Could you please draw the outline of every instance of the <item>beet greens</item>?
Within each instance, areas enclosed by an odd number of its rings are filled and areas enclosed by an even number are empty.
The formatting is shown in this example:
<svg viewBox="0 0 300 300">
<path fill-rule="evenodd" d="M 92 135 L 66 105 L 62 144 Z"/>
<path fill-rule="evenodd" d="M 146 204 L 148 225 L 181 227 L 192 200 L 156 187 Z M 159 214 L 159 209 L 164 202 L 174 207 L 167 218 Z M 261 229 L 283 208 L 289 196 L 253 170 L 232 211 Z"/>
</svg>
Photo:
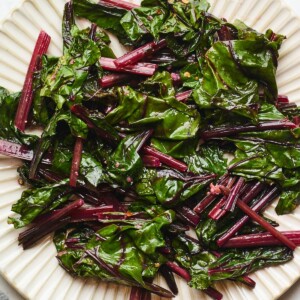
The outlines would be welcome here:
<svg viewBox="0 0 300 300">
<path fill-rule="evenodd" d="M 45 55 L 51 38 L 44 32 L 40 33 L 22 92 L 12 94 L 0 86 L 0 154 L 20 159 L 24 164 L 19 168 L 20 182 L 28 187 L 13 207 L 8 222 L 16 228 L 29 227 L 18 236 L 24 249 L 30 248 L 48 234 L 53 233 L 58 262 L 66 271 L 75 276 L 115 282 L 133 287 L 129 299 L 151 299 L 151 293 L 170 299 L 178 293 L 174 273 L 183 278 L 190 287 L 201 290 L 214 299 L 222 299 L 222 294 L 213 287 L 217 280 L 230 280 L 254 288 L 255 282 L 247 275 L 264 267 L 285 263 L 293 258 L 293 251 L 300 243 L 299 231 L 281 232 L 274 228 L 279 224 L 263 216 L 263 210 L 279 197 L 276 212 L 281 215 L 292 212 L 300 202 L 300 109 L 284 95 L 278 95 L 276 76 L 280 47 L 285 37 L 268 30 L 265 34 L 257 32 L 240 21 L 230 23 L 208 13 L 209 5 L 206 0 L 186 1 L 145 0 L 139 5 L 113 0 L 74 0 L 66 3 L 62 25 L 63 53 L 61 57 Z M 123 45 L 130 47 L 129 51 L 117 58 L 110 46 L 110 38 L 106 31 L 115 35 Z M 170 291 L 153 283 L 157 273 L 163 274 Z M 75 17 L 82 17 L 92 22 L 90 28 L 78 29 Z M 43 128 L 41 136 L 27 134 L 23 131 L 37 125 Z M 195 231 L 197 238 L 189 235 L 189 230 Z"/>
</svg>

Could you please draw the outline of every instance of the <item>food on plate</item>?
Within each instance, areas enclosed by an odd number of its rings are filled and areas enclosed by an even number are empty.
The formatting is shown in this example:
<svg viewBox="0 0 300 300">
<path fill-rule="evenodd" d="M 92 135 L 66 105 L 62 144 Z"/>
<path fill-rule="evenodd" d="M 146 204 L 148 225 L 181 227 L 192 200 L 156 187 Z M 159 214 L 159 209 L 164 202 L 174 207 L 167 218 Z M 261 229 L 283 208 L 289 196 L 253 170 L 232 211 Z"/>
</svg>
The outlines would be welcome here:
<svg viewBox="0 0 300 300">
<path fill-rule="evenodd" d="M 21 159 L 23 163 L 19 169 L 20 183 L 28 188 L 13 206 L 8 222 L 16 228 L 26 228 L 19 236 L 19 243 L 27 250 L 52 232 L 59 263 L 71 275 L 119 283 L 132 287 L 130 299 L 149 299 L 152 293 L 162 297 L 173 298 L 178 292 L 174 273 L 183 278 L 190 287 L 203 291 L 214 299 L 222 299 L 222 294 L 213 287 L 215 282 L 229 279 L 254 289 L 255 283 L 248 275 L 261 268 L 288 262 L 293 258 L 293 251 L 300 243 L 300 231 L 281 231 L 276 228 L 279 224 L 263 215 L 264 209 L 279 198 L 276 210 L 277 214 L 292 213 L 298 204 L 300 196 L 300 109 L 284 95 L 278 95 L 276 76 L 280 48 L 285 37 L 270 30 L 263 34 L 254 30 L 239 20 L 230 23 L 209 13 L 209 4 L 205 1 L 143 0 L 140 6 L 123 1 L 105 0 L 100 1 L 74 0 L 65 5 L 62 28 L 63 52 L 61 57 L 46 55 L 51 38 L 44 30 L 38 37 L 21 93 L 11 93 L 4 88 L 0 90 L 0 153 Z M 128 47 L 128 52 L 117 58 L 111 46 L 111 34 L 115 35 L 122 44 Z M 75 17 L 87 19 L 92 23 L 88 28 L 81 29 L 77 26 Z M 153 282 L 158 273 L 165 278 L 167 288 Z M 30 130 L 36 127 L 42 128 L 41 136 L 34 135 Z"/>
</svg>

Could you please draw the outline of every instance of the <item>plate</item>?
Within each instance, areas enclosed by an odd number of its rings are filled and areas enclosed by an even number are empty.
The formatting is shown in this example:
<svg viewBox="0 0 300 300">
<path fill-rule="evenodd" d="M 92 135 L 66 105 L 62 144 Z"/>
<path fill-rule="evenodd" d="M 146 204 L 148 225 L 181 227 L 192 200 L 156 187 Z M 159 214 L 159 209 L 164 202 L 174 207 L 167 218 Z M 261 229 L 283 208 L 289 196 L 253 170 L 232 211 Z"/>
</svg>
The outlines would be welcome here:
<svg viewBox="0 0 300 300">
<path fill-rule="evenodd" d="M 25 298 L 33 300 L 45 300 L 49 299 L 62 300 L 86 300 L 117 299 L 121 300 L 129 298 L 130 288 L 87 280 L 74 279 L 65 272 L 59 265 L 55 257 L 56 251 L 50 237 L 45 238 L 38 246 L 26 251 L 19 247 L 17 241 L 18 232 L 7 224 L 7 217 L 12 214 L 10 210 L 12 205 L 20 196 L 22 189 L 17 182 L 17 175 L 16 168 L 21 163 L 17 160 L 0 157 L 0 272 Z M 0 85 L 14 91 L 21 90 L 25 75 L 35 42 L 40 29 L 44 29 L 52 38 L 49 54 L 60 55 L 62 46 L 61 35 L 61 26 L 62 14 L 65 0 L 24 0 L 0 26 Z M 211 0 L 211 12 L 219 16 L 225 17 L 230 21 L 236 18 L 243 20 L 250 26 L 260 31 L 270 28 L 288 37 L 280 53 L 280 59 L 277 79 L 281 94 L 287 94 L 291 100 L 300 103 L 300 20 L 279 0 Z M 241 300 L 269 300 L 279 298 L 300 276 L 300 249 L 295 251 L 295 259 L 285 265 L 264 269 L 250 276 L 258 283 L 254 290 L 250 290 L 246 287 L 229 282 L 217 284 L 216 288 L 224 294 L 224 299 Z M 300 207 L 291 215 L 277 217 L 273 206 L 267 210 L 266 215 L 280 223 L 283 230 L 293 230 L 300 229 Z M 174 299 L 210 299 L 200 291 L 191 289 L 177 277 L 179 285 L 179 295 Z M 163 280 L 159 278 L 158 283 L 164 285 Z M 152 300 L 159 300 L 158 296 L 153 296 Z M 119 47 L 118 52 L 123 50 Z"/>
</svg>

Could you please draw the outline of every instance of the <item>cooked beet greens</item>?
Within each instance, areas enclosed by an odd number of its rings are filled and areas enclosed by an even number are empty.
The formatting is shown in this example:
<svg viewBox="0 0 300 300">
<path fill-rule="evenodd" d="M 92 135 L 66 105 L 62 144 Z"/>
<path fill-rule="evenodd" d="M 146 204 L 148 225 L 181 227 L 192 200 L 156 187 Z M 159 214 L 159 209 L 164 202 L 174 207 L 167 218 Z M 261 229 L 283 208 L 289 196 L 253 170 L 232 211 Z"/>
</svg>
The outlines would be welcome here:
<svg viewBox="0 0 300 300">
<path fill-rule="evenodd" d="M 18 228 L 28 227 L 18 238 L 24 249 L 30 248 L 44 236 L 55 231 L 54 240 L 58 253 L 59 264 L 72 275 L 121 283 L 133 287 L 130 299 L 150 299 L 150 292 L 169 299 L 179 292 L 173 273 L 182 277 L 189 286 L 203 291 L 214 299 L 221 299 L 222 295 L 213 288 L 214 282 L 227 279 L 253 287 L 256 283 L 246 275 L 261 268 L 287 262 L 293 258 L 293 249 L 300 244 L 300 235 L 298 231 L 281 232 L 276 229 L 277 223 L 263 216 L 263 210 L 280 196 L 275 212 L 279 214 L 291 213 L 300 201 L 300 109 L 284 95 L 279 95 L 275 78 L 280 48 L 284 37 L 269 30 L 264 34 L 256 32 L 240 21 L 231 23 L 210 14 L 207 0 L 190 1 L 143 0 L 141 6 L 122 1 L 104 0 L 98 2 L 86 0 L 74 0 L 66 4 L 62 27 L 63 39 L 63 54 L 60 58 L 44 55 L 51 38 L 43 31 L 38 39 L 22 92 L 12 94 L 0 87 L 0 153 L 23 160 L 23 166 L 19 168 L 20 182 L 29 187 L 14 206 L 8 222 Z M 111 48 L 107 31 L 116 35 L 123 44 L 133 49 L 117 59 Z M 91 28 L 81 29 L 75 23 L 75 16 L 85 18 L 92 22 Z M 155 276 L 159 273 L 163 274 L 170 291 L 153 283 Z M 35 126 L 43 127 L 41 137 L 24 133 L 25 125 L 27 130 Z M 188 230 L 194 231 L 194 238 Z"/>
</svg>

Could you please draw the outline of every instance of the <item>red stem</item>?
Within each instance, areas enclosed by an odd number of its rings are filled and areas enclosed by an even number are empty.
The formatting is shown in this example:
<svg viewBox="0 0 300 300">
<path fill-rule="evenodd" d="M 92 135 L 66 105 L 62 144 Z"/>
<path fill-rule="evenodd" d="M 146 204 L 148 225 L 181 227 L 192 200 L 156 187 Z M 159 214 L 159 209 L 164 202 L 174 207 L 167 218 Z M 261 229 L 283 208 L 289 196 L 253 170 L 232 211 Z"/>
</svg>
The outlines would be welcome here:
<svg viewBox="0 0 300 300">
<path fill-rule="evenodd" d="M 100 61 L 101 67 L 105 70 L 119 72 L 131 73 L 134 74 L 146 76 L 152 76 L 155 72 L 158 67 L 158 65 L 150 63 L 139 63 L 132 65 L 128 65 L 122 68 L 117 67 L 114 63 L 114 59 L 101 57 Z"/>
<path fill-rule="evenodd" d="M 223 246 L 225 248 L 245 248 L 252 247 L 273 246 L 282 245 L 282 242 L 281 242 L 271 234 L 269 232 L 266 232 L 262 233 L 258 233 L 254 234 L 242 235 L 235 237 L 227 241 Z M 282 234 L 287 238 L 293 242 L 298 246 L 300 245 L 300 231 L 284 231 L 280 233 Z"/>
<path fill-rule="evenodd" d="M 247 275 L 243 275 L 241 278 L 240 282 L 241 282 L 252 288 L 255 288 L 256 284 L 256 282 L 248 276 Z"/>
<path fill-rule="evenodd" d="M 228 27 L 229 26 L 223 25 L 222 25 L 221 29 L 217 32 L 218 34 L 218 38 L 219 36 L 220 41 L 227 41 L 232 40 L 232 36 L 230 31 Z"/>
<path fill-rule="evenodd" d="M 162 164 L 159 159 L 153 156 L 148 155 L 144 155 L 142 156 L 143 164 L 147 167 L 154 168 L 158 168 L 162 166 Z"/>
<path fill-rule="evenodd" d="M 227 200 L 227 197 L 225 196 L 221 198 L 221 199 L 214 207 L 209 213 L 208 215 L 211 219 L 215 220 L 219 220 L 220 218 L 226 214 L 226 212 L 223 208 Z"/>
<path fill-rule="evenodd" d="M 133 65 L 145 58 L 145 57 L 150 55 L 158 51 L 163 48 L 167 45 L 166 41 L 164 39 L 157 42 L 151 42 L 144 45 L 134 50 L 129 52 L 118 58 L 114 60 L 114 64 L 119 68 L 123 68 L 127 66 L 128 65 Z"/>
<path fill-rule="evenodd" d="M 115 211 L 113 206 L 111 205 L 107 205 L 105 206 L 100 207 L 82 208 L 75 211 L 74 211 L 69 215 L 71 219 L 70 222 L 76 222 L 93 221 L 97 221 L 98 219 L 98 214 L 105 212 L 113 212 Z"/>
<path fill-rule="evenodd" d="M 148 146 L 145 146 L 143 149 L 144 154 L 153 156 L 157 158 L 163 163 L 168 166 L 182 172 L 186 172 L 188 168 L 188 166 L 184 163 L 180 161 L 153 148 Z"/>
<path fill-rule="evenodd" d="M 300 116 L 294 116 L 293 118 L 293 122 L 298 126 L 300 125 Z"/>
<path fill-rule="evenodd" d="M 292 250 L 295 250 L 296 246 L 294 243 L 276 229 L 260 216 L 257 213 L 244 203 L 242 201 L 238 200 L 237 202 L 237 206 L 246 214 L 256 222 L 259 224 L 268 231 L 276 238 Z"/>
<path fill-rule="evenodd" d="M 256 182 L 250 190 L 243 194 L 243 193 L 241 194 L 240 199 L 246 204 L 247 204 L 255 198 L 266 186 L 266 184 L 262 182 Z"/>
<path fill-rule="evenodd" d="M 107 4 L 120 8 L 128 10 L 132 10 L 132 9 L 140 7 L 139 5 L 127 2 L 128 1 L 116 0 L 101 0 L 100 3 L 102 2 L 106 4 Z"/>
<path fill-rule="evenodd" d="M 24 84 L 20 99 L 15 118 L 15 125 L 20 131 L 24 132 L 26 126 L 34 95 L 33 86 L 34 73 L 41 68 L 41 57 L 47 52 L 51 39 L 49 35 L 45 32 L 41 31 L 38 37 L 26 75 Z"/>
<path fill-rule="evenodd" d="M 89 128 L 94 130 L 97 135 L 111 144 L 114 145 L 118 142 L 116 138 L 107 131 L 106 131 L 99 127 L 95 125 L 93 121 L 90 119 L 89 115 L 89 111 L 81 105 L 76 104 L 71 107 L 71 112 L 75 115 L 80 119 L 86 123 L 86 124 Z"/>
<path fill-rule="evenodd" d="M 233 212 L 234 211 L 239 194 L 245 182 L 245 179 L 242 177 L 240 177 L 235 185 L 231 190 L 226 202 L 224 209 L 225 211 L 229 211 Z"/>
<path fill-rule="evenodd" d="M 189 207 L 183 206 L 176 209 L 177 214 L 183 219 L 190 225 L 194 227 L 195 227 L 199 224 L 200 220 L 200 217 L 192 210 Z"/>
<path fill-rule="evenodd" d="M 236 177 L 229 177 L 227 185 L 225 186 L 221 184 L 219 185 L 217 185 L 213 188 L 219 188 L 222 193 L 223 193 L 224 197 L 221 198 L 221 199 L 209 213 L 208 215 L 211 219 L 215 220 L 219 220 L 221 218 L 226 214 L 226 210 L 223 209 L 228 197 L 230 193 L 230 190 L 235 183 L 236 179 Z"/>
<path fill-rule="evenodd" d="M 270 121 L 255 125 L 250 124 L 250 125 L 239 126 L 229 127 L 224 127 L 216 128 L 211 130 L 203 131 L 201 135 L 202 139 L 208 139 L 224 137 L 233 135 L 244 132 L 262 131 L 269 130 L 290 129 L 295 129 L 296 125 L 288 120 L 284 119 L 283 120 L 277 121 Z"/>
<path fill-rule="evenodd" d="M 230 191 L 232 187 L 235 183 L 236 181 L 236 177 L 230 177 L 226 186 L 225 188 L 223 185 L 217 185 L 221 190 L 221 191 L 223 190 L 224 197 L 221 198 L 221 199 L 209 213 L 209 217 L 214 220 L 218 220 L 226 214 L 226 210 L 224 210 L 224 206 L 228 200 L 227 200 L 230 194 Z M 225 190 L 227 191 L 228 189 L 228 193 L 224 194 Z"/>
<path fill-rule="evenodd" d="M 176 263 L 172 262 L 170 262 L 170 261 L 165 264 L 175 273 L 179 276 L 186 280 L 188 283 L 191 279 L 191 276 L 188 271 L 177 265 Z"/>
<path fill-rule="evenodd" d="M 208 288 L 203 291 L 205 293 L 213 299 L 216 300 L 220 300 L 224 297 L 223 296 L 220 292 L 215 289 L 211 287 Z"/>
<path fill-rule="evenodd" d="M 66 216 L 72 215 L 75 212 L 79 210 L 79 208 L 83 206 L 84 205 L 84 201 L 81 199 L 79 199 L 60 209 L 56 210 L 53 211 L 44 215 L 39 216 L 35 221 L 34 219 L 34 227 L 43 225 L 52 221 L 61 219 Z M 20 237 L 22 237 L 22 234 L 20 234 Z M 31 227 L 29 230 L 32 229 Z"/>
<path fill-rule="evenodd" d="M 199 216 L 215 199 L 219 196 L 211 193 L 209 193 L 205 198 L 200 201 L 194 209 L 194 210 Z M 220 185 L 224 184 L 228 179 L 228 176 L 226 175 L 222 177 L 221 177 L 217 184 Z"/>
<path fill-rule="evenodd" d="M 218 246 L 221 247 L 232 237 L 250 220 L 250 216 L 244 216 L 239 220 L 224 234 L 220 237 L 217 241 Z M 266 195 L 251 207 L 252 211 L 258 212 L 262 210 L 266 205 L 278 197 L 280 193 L 279 194 L 279 190 L 277 187 L 273 187 Z M 246 204 L 248 203 L 243 202 Z"/>
<path fill-rule="evenodd" d="M 77 137 L 75 143 L 73 156 L 71 169 L 70 178 L 70 186 L 72 187 L 76 187 L 77 180 L 79 175 L 81 160 L 82 156 L 83 144 L 84 139 Z"/>
<path fill-rule="evenodd" d="M 278 103 L 289 103 L 289 99 L 288 96 L 284 95 L 278 95 L 277 102 Z"/>
</svg>

